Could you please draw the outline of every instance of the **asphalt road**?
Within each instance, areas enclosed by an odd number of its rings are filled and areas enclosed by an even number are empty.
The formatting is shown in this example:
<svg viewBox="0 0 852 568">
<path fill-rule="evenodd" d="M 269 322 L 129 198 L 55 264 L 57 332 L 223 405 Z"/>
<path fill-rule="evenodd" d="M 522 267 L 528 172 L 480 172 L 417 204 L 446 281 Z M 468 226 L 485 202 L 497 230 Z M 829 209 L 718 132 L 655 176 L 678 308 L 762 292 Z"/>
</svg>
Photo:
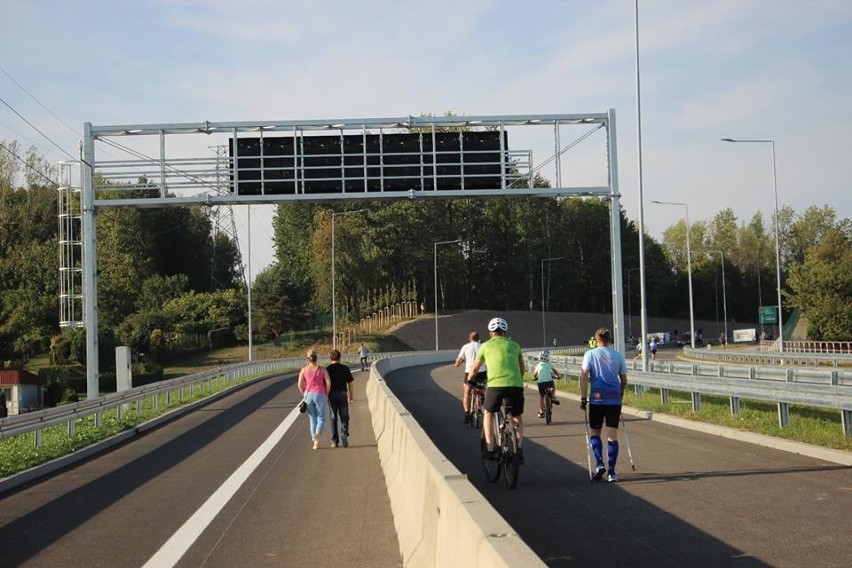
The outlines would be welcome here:
<svg viewBox="0 0 852 568">
<path fill-rule="evenodd" d="M 750 567 L 849 567 L 852 563 L 852 539 L 849 535 L 849 515 L 852 510 L 852 469 L 794 454 L 634 418 L 627 418 L 627 429 L 635 467 L 633 472 L 622 432 L 618 484 L 589 483 L 582 413 L 574 400 L 566 399 L 555 411 L 555 423 L 549 426 L 536 417 L 537 393 L 530 390 L 527 395 L 525 459 L 517 489 L 509 491 L 501 481 L 493 485 L 484 479 L 478 452 L 478 433 L 461 422 L 461 370 L 448 365 L 404 369 L 387 376 L 387 383 L 446 456 L 472 481 L 540 557 L 551 567 Z"/>
<path fill-rule="evenodd" d="M 356 373 L 356 395 L 349 448 L 324 448 L 312 451 L 306 415 L 295 414 L 289 430 L 282 427 L 300 399 L 292 373 L 256 382 L 149 432 L 121 446 L 36 483 L 3 495 L 0 499 L 0 567 L 129 567 L 150 566 L 261 567 L 293 566 L 398 568 L 401 564 L 398 542 L 365 397 L 366 373 Z M 228 499 L 216 498 L 250 462 L 265 445 L 269 446 Z M 168 556 L 154 556 L 170 546 L 186 552 Z M 198 519 L 212 508 L 208 525 Z"/>
</svg>

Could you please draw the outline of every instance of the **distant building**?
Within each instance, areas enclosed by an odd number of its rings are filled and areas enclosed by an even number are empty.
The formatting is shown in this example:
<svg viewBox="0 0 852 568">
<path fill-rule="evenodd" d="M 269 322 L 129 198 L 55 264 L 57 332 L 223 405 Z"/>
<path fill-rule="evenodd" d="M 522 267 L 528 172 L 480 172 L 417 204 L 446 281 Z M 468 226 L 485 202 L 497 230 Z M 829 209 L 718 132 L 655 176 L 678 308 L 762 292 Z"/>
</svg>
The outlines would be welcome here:
<svg viewBox="0 0 852 568">
<path fill-rule="evenodd" d="M 26 412 L 29 409 L 43 406 L 43 388 L 46 383 L 45 379 L 27 371 L 12 369 L 0 369 L 0 387 L 4 392 L 8 414 L 13 415 Z"/>
</svg>

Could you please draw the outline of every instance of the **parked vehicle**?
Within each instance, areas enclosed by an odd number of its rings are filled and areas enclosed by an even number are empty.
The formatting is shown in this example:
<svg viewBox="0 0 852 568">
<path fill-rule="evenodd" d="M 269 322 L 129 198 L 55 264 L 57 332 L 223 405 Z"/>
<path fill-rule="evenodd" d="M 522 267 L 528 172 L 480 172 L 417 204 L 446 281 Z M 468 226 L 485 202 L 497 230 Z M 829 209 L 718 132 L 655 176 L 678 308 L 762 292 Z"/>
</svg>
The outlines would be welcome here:
<svg viewBox="0 0 852 568">
<path fill-rule="evenodd" d="M 691 333 L 687 332 L 678 335 L 676 343 L 678 347 L 691 346 Z M 704 345 L 704 341 L 702 337 L 696 337 L 695 345 L 696 347 Z"/>
</svg>

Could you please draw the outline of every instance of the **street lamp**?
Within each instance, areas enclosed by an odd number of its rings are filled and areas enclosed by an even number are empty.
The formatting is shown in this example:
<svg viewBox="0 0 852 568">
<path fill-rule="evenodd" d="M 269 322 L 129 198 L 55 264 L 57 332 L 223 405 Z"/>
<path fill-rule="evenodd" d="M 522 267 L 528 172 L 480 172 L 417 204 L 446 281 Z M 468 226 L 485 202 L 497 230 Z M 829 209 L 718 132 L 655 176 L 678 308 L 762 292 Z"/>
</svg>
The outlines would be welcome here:
<svg viewBox="0 0 852 568">
<path fill-rule="evenodd" d="M 367 209 L 361 209 L 357 210 L 338 212 L 332 212 L 332 228 L 331 232 L 332 238 L 332 248 L 331 252 L 332 260 L 332 273 L 331 277 L 332 289 L 332 307 L 333 329 L 333 336 L 332 345 L 335 350 L 337 347 L 337 337 L 336 314 L 336 289 L 335 266 L 335 218 L 339 216 L 364 212 Z"/>
<path fill-rule="evenodd" d="M 559 257 L 541 258 L 541 281 L 542 295 L 541 299 L 542 305 L 542 336 L 543 340 L 542 344 L 545 348 L 547 346 L 545 321 L 546 303 L 545 295 L 544 274 L 544 263 L 565 258 L 563 255 Z"/>
<path fill-rule="evenodd" d="M 630 283 L 630 273 L 634 271 L 639 271 L 641 267 L 636 267 L 628 269 L 627 274 L 628 301 L 628 335 L 632 337 L 632 317 Z"/>
<path fill-rule="evenodd" d="M 439 351 L 438 340 L 438 294 L 437 271 L 437 248 L 439 245 L 448 244 L 461 243 L 460 238 L 455 240 L 435 242 L 433 246 L 434 250 L 434 308 L 435 330 L 435 351 Z"/>
<path fill-rule="evenodd" d="M 782 305 L 781 280 L 781 263 L 779 229 L 778 201 L 777 180 L 777 172 L 775 146 L 775 141 L 772 139 L 743 139 L 723 138 L 722 141 L 734 143 L 770 143 L 772 148 L 773 168 L 774 204 L 774 210 L 775 219 L 774 221 L 775 237 L 777 296 L 777 311 L 779 351 L 784 353 L 783 332 Z"/>
<path fill-rule="evenodd" d="M 726 294 L 724 252 L 720 250 L 717 251 L 708 251 L 711 252 L 718 252 L 721 256 L 722 281 L 723 287 L 723 315 L 724 321 L 725 343 L 727 343 L 728 337 L 728 330 Z M 718 318 L 718 311 L 717 316 Z"/>
<path fill-rule="evenodd" d="M 691 262 L 690 227 L 688 209 L 687 203 L 671 202 L 652 200 L 652 202 L 657 204 L 682 206 L 685 208 L 686 228 L 687 255 L 688 269 L 689 300 L 690 322 L 690 337 L 691 347 L 695 349 L 695 334 L 694 321 L 693 298 L 692 273 Z"/>
</svg>

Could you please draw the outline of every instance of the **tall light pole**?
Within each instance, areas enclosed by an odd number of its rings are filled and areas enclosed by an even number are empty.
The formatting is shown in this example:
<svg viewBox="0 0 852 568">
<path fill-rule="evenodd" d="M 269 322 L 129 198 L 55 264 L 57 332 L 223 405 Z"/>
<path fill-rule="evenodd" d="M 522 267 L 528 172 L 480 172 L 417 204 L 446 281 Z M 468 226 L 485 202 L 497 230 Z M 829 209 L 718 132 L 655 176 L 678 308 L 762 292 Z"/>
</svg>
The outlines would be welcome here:
<svg viewBox="0 0 852 568">
<path fill-rule="evenodd" d="M 333 329 L 333 338 L 332 345 L 335 350 L 337 347 L 337 337 L 336 314 L 336 289 L 335 266 L 335 218 L 339 216 L 364 212 L 367 209 L 361 209 L 357 210 L 338 212 L 332 212 L 332 229 L 331 233 L 332 237 L 332 248 L 331 252 L 332 260 L 332 273 L 331 277 L 332 289 L 332 307 Z"/>
<path fill-rule="evenodd" d="M 690 325 L 690 337 L 691 347 L 695 349 L 695 333 L 694 320 L 693 297 L 692 274 L 691 259 L 690 226 L 688 210 L 688 206 L 686 203 L 672 202 L 668 202 L 652 200 L 652 203 L 667 205 L 683 206 L 685 208 L 686 230 L 687 253 L 688 271 L 689 299 Z"/>
<path fill-rule="evenodd" d="M 635 39 L 635 64 L 636 102 L 637 149 L 639 212 L 638 226 L 639 238 L 640 314 L 641 339 L 643 346 L 647 338 L 646 287 L 645 260 L 644 225 L 643 171 L 641 95 L 640 72 L 639 11 L 639 2 L 635 0 L 634 5 Z M 643 371 L 648 372 L 648 357 L 643 356 L 641 362 Z"/>
<path fill-rule="evenodd" d="M 544 279 L 544 263 L 565 258 L 563 255 L 559 257 L 541 258 L 541 282 L 542 294 L 541 298 L 542 306 L 542 336 L 543 340 L 542 345 L 546 348 L 547 344 L 546 337 L 545 316 L 546 308 L 545 290 Z"/>
<path fill-rule="evenodd" d="M 775 141 L 772 139 L 743 139 L 723 138 L 722 141 L 734 143 L 766 143 L 771 144 L 772 151 L 773 173 L 774 201 L 774 218 L 775 246 L 776 258 L 777 312 L 778 329 L 779 351 L 784 353 L 783 330 L 782 305 L 781 278 L 781 262 L 779 228 L 778 200 L 777 179 L 777 172 L 775 146 Z"/>
<path fill-rule="evenodd" d="M 434 309 L 435 331 L 435 351 L 439 351 L 438 336 L 438 292 L 437 269 L 437 248 L 439 245 L 448 244 L 461 243 L 460 238 L 455 240 L 435 242 L 433 246 L 434 254 Z"/>
<path fill-rule="evenodd" d="M 727 344 L 728 336 L 728 328 L 726 296 L 725 269 L 724 256 L 724 252 L 720 250 L 708 252 L 718 252 L 721 256 L 722 281 L 723 287 L 723 311 L 724 325 L 725 341 Z"/>
</svg>

